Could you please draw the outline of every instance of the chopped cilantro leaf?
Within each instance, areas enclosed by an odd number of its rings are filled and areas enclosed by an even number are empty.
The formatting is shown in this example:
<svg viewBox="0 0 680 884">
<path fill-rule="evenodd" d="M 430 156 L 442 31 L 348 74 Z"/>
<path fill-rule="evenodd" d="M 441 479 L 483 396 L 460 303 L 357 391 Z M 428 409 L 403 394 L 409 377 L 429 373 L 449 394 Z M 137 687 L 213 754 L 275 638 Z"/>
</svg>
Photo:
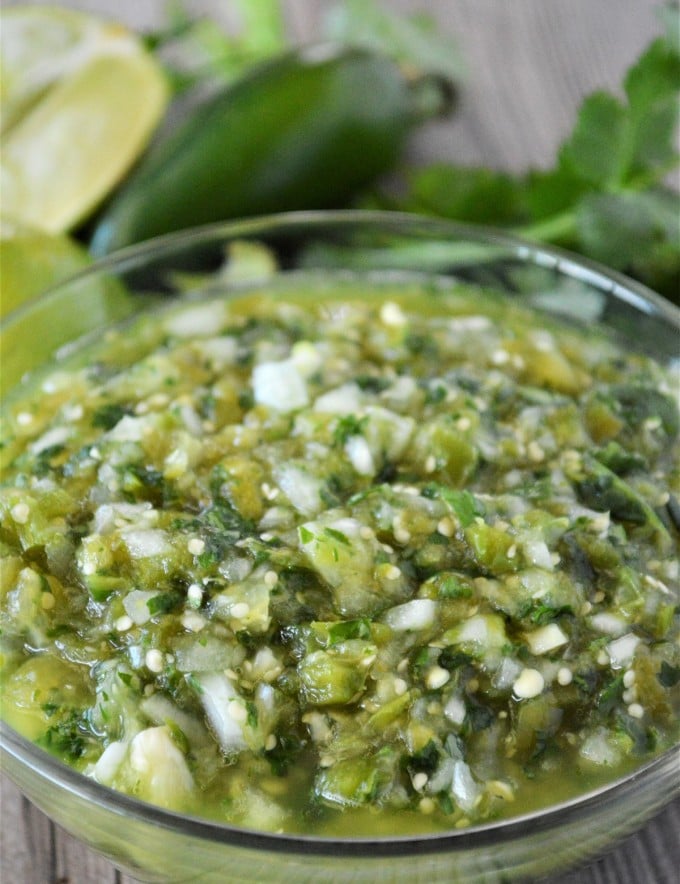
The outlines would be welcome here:
<svg viewBox="0 0 680 884">
<path fill-rule="evenodd" d="M 310 542 L 315 539 L 315 534 L 304 526 L 299 526 L 298 531 L 299 536 L 302 543 L 306 544 Z"/>
<path fill-rule="evenodd" d="M 358 418 L 354 415 L 350 414 L 342 417 L 337 422 L 333 432 L 333 436 L 334 442 L 338 445 L 344 445 L 351 436 L 361 435 L 368 421 L 368 417 Z"/>
<path fill-rule="evenodd" d="M 350 542 L 347 536 L 342 532 L 336 529 L 329 527 L 324 527 L 324 534 L 336 541 L 346 546 L 351 546 Z"/>
<path fill-rule="evenodd" d="M 93 412 L 92 421 L 92 426 L 107 431 L 116 426 L 123 417 L 132 415 L 134 412 L 132 408 L 126 405 L 119 403 L 109 403 L 101 406 Z"/>
<path fill-rule="evenodd" d="M 371 639 L 371 632 L 370 621 L 364 617 L 360 619 L 345 621 L 340 621 L 332 624 L 328 630 L 329 643 L 332 645 L 350 639 Z"/>
</svg>

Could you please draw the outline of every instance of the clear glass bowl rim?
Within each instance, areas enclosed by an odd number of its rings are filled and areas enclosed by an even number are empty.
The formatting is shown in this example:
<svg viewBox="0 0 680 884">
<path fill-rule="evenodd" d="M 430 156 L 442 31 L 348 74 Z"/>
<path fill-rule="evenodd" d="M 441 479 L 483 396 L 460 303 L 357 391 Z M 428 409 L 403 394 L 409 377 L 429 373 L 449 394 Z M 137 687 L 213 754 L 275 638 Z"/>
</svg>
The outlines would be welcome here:
<svg viewBox="0 0 680 884">
<path fill-rule="evenodd" d="M 18 316 L 53 297 L 67 285 L 79 283 L 106 273 L 118 273 L 130 270 L 169 254 L 177 247 L 197 246 L 220 239 L 257 236 L 282 227 L 305 229 L 311 232 L 332 225 L 338 229 L 362 226 L 378 228 L 383 224 L 394 230 L 415 231 L 483 245 L 503 247 L 521 261 L 555 271 L 588 284 L 645 312 L 651 307 L 680 330 L 680 308 L 641 283 L 590 259 L 567 250 L 530 241 L 491 226 L 466 224 L 412 213 L 371 210 L 317 210 L 279 213 L 194 227 L 154 238 L 119 250 L 95 261 L 87 267 L 17 307 L 0 320 L 0 330 L 5 330 Z"/>
<path fill-rule="evenodd" d="M 566 826 L 571 822 L 581 820 L 584 812 L 602 813 L 605 804 L 621 801 L 648 780 L 680 768 L 680 745 L 674 746 L 629 774 L 571 800 L 526 814 L 482 825 L 422 835 L 354 838 L 348 837 L 325 837 L 263 832 L 224 824 L 206 818 L 184 815 L 149 804 L 105 786 L 69 767 L 26 739 L 0 719 L 0 750 L 43 778 L 77 798 L 127 820 L 136 820 L 180 834 L 215 843 L 282 853 L 340 857 L 347 855 L 362 857 L 395 857 L 406 855 L 465 851 L 517 841 L 539 832 Z M 675 793 L 680 795 L 680 782 L 676 785 Z"/>
<path fill-rule="evenodd" d="M 621 800 L 623 793 L 632 794 L 639 783 L 674 769 L 680 770 L 680 745 L 676 745 L 630 773 L 576 798 L 522 815 L 482 825 L 424 835 L 356 838 L 271 833 L 235 827 L 205 818 L 183 815 L 151 805 L 102 785 L 60 762 L 0 720 L 0 750 L 21 764 L 77 797 L 116 815 L 131 818 L 203 840 L 259 850 L 336 857 L 348 855 L 394 857 L 403 855 L 453 852 L 518 840 L 530 834 L 563 826 L 605 803 Z M 364 227 L 429 235 L 508 249 L 507 255 L 581 281 L 646 313 L 653 312 L 680 331 L 680 309 L 644 285 L 591 260 L 556 247 L 549 247 L 516 237 L 498 228 L 465 224 L 408 213 L 360 210 L 288 212 L 218 223 L 179 231 L 122 249 L 102 259 L 14 309 L 0 321 L 0 330 L 4 335 L 24 313 L 57 296 L 63 288 L 108 273 L 122 273 L 171 254 L 175 249 L 242 237 L 255 237 L 283 228 L 312 232 L 333 226 L 339 230 Z M 680 776 L 674 792 L 680 795 Z"/>
</svg>

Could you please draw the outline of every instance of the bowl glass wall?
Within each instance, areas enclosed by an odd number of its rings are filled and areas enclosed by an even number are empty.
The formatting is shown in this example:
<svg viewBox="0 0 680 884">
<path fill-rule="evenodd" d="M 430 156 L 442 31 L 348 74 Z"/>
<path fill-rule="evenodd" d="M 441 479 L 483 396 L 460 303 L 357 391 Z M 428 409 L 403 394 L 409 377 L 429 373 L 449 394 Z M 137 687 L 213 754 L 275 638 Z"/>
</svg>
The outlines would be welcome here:
<svg viewBox="0 0 680 884">
<path fill-rule="evenodd" d="M 588 327 L 598 326 L 628 348 L 653 355 L 666 365 L 679 356 L 680 312 L 663 299 L 624 278 L 560 252 L 512 240 L 500 234 L 401 214 L 350 213 L 301 213 L 220 225 L 173 235 L 124 251 L 107 259 L 15 312 L 1 325 L 3 395 L 10 398 L 23 375 L 68 348 L 75 339 L 98 336 L 111 324 L 179 297 L 190 276 L 218 269 L 231 242 L 247 240 L 266 243 L 276 254 L 282 281 L 300 272 L 331 285 L 334 279 L 364 274 L 381 281 L 428 274 L 488 287 L 549 314 Z M 250 832 L 163 811 L 112 791 L 72 771 L 1 724 L 3 768 L 32 801 L 59 824 L 141 880 L 169 882 L 377 882 L 495 882 L 541 877 L 590 858 L 637 828 L 680 791 L 680 759 L 677 747 L 622 780 L 567 804 L 508 821 L 424 837 L 331 840 Z M 241 284 L 227 283 L 238 293 Z"/>
</svg>

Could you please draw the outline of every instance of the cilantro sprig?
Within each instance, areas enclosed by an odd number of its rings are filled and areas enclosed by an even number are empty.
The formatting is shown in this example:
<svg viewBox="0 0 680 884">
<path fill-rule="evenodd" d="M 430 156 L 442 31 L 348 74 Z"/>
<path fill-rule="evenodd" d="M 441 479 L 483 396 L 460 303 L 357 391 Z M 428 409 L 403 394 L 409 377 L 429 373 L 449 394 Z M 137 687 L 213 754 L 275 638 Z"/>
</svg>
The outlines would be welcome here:
<svg viewBox="0 0 680 884">
<path fill-rule="evenodd" d="M 677 193 L 664 187 L 670 175 L 680 163 L 676 145 L 680 97 L 680 12 L 669 6 L 662 11 L 668 34 L 654 40 L 624 77 L 622 100 L 601 90 L 587 97 L 581 105 L 573 132 L 560 147 L 552 169 L 515 176 L 495 170 L 438 163 L 406 173 L 405 192 L 401 198 L 381 191 L 370 198 L 371 205 L 441 216 L 463 222 L 495 224 L 532 239 L 567 247 L 631 275 L 676 301 L 680 291 L 680 238 L 677 233 L 680 202 Z"/>
</svg>

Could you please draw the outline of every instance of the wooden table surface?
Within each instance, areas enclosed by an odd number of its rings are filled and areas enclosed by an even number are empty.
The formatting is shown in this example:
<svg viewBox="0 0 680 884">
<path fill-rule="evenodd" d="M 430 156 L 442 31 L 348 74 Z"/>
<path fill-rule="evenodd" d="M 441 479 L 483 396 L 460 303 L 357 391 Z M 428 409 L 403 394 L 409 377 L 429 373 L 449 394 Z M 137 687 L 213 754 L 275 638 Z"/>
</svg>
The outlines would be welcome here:
<svg viewBox="0 0 680 884">
<path fill-rule="evenodd" d="M 416 0 L 383 0 L 384 5 L 401 10 L 426 11 L 438 20 L 442 31 L 455 36 L 467 63 L 468 77 L 454 120 L 429 124 L 413 141 L 409 152 L 412 160 L 444 159 L 516 170 L 549 164 L 560 142 L 570 130 L 581 96 L 598 88 L 617 89 L 625 70 L 660 29 L 652 0 Z M 25 799 L 6 778 L 2 780 L 0 840 L 0 881 L 4 884 L 129 884 L 132 880 L 53 825 Z M 680 801 L 676 801 L 643 829 L 612 852 L 585 869 L 552 879 L 549 884 L 680 884 Z M 150 27 L 162 20 L 165 0 L 72 0 L 64 5 L 112 14 L 138 28 Z M 322 0 L 289 0 L 285 3 L 291 36 L 302 42 L 318 33 L 320 17 L 333 3 Z M 195 12 L 209 12 L 229 24 L 229 0 L 187 0 L 186 7 Z"/>
</svg>

